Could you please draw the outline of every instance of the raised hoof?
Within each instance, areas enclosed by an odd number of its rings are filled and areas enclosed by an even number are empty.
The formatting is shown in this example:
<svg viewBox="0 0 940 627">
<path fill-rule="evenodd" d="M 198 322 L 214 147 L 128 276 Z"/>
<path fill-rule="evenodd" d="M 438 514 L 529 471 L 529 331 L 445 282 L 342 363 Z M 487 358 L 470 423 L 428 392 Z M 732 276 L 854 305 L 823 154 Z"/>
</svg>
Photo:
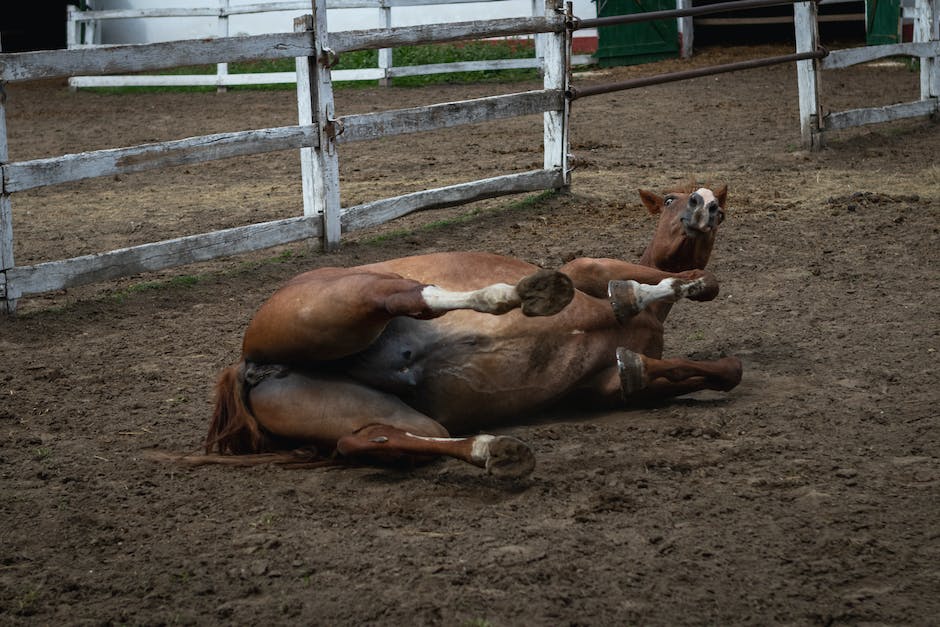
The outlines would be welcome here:
<svg viewBox="0 0 940 627">
<path fill-rule="evenodd" d="M 720 285 L 715 275 L 707 271 L 702 271 L 702 276 L 690 282 L 687 289 L 686 297 L 691 300 L 696 301 L 708 301 L 713 300 L 719 295 Z"/>
<path fill-rule="evenodd" d="M 608 295 L 615 316 L 619 323 L 624 324 L 628 322 L 632 317 L 639 313 L 642 309 L 639 302 L 637 291 L 639 284 L 633 280 L 611 280 L 608 284 Z"/>
<path fill-rule="evenodd" d="M 499 478 L 519 478 L 527 476 L 535 469 L 535 457 L 528 445 L 515 438 L 507 436 L 494 436 L 487 441 L 484 456 L 485 461 L 484 465 L 487 473 Z"/>
<path fill-rule="evenodd" d="M 619 347 L 616 351 L 617 362 L 621 383 L 621 387 L 622 393 L 625 398 L 642 389 L 647 385 L 644 366 L 641 355 L 638 354 L 624 347 Z"/>
<path fill-rule="evenodd" d="M 527 316 L 548 316 L 556 314 L 571 302 L 574 296 L 574 287 L 570 278 L 561 272 L 549 270 L 541 270 L 519 281 L 516 287 L 521 303 L 522 313 Z"/>
</svg>

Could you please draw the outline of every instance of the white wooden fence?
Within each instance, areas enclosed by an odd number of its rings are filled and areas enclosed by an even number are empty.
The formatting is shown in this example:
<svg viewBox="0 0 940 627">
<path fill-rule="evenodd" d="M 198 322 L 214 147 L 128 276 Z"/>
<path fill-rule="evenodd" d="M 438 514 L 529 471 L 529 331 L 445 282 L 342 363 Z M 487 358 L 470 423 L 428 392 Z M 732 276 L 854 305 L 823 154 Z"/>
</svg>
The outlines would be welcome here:
<svg viewBox="0 0 940 627">
<path fill-rule="evenodd" d="M 830 51 L 823 59 L 797 61 L 800 102 L 801 132 L 804 146 L 815 150 L 823 147 L 825 132 L 830 131 L 924 115 L 936 115 L 940 110 L 940 0 L 916 0 L 913 15 L 913 42 L 862 47 Z M 823 114 L 819 97 L 820 71 L 832 70 L 894 56 L 920 57 L 920 100 L 884 106 L 864 108 Z M 797 51 L 815 50 L 819 45 L 815 2 L 805 2 L 794 5 Z"/>
<path fill-rule="evenodd" d="M 569 181 L 567 139 L 568 104 L 566 98 L 570 41 L 560 0 L 545 0 L 545 16 L 467 22 L 428 26 L 327 33 L 325 0 L 315 0 L 314 13 L 295 20 L 295 32 L 289 33 L 119 46 L 0 54 L 0 83 L 115 71 L 138 72 L 187 65 L 258 59 L 296 58 L 299 121 L 298 125 L 211 135 L 20 162 L 8 162 L 5 115 L 0 97 L 0 165 L 3 185 L 0 194 L 0 310 L 14 313 L 18 299 L 24 296 L 251 251 L 300 240 L 320 238 L 327 249 L 337 246 L 341 233 L 379 224 L 418 210 L 454 205 L 509 194 L 566 187 Z M 94 177 L 106 176 L 286 149 L 300 149 L 304 215 L 29 266 L 15 265 L 11 194 L 15 192 Z M 525 92 L 378 113 L 335 117 L 329 63 L 335 54 L 355 50 L 535 33 L 544 33 L 543 89 Z M 340 209 L 337 144 L 533 114 L 544 114 L 544 163 L 541 169 L 428 190 Z"/>
<path fill-rule="evenodd" d="M 801 128 L 807 145 L 820 146 L 823 131 L 938 112 L 938 0 L 918 0 L 914 43 L 854 49 L 829 53 L 818 48 L 814 2 L 796 2 L 797 53 L 580 89 L 568 85 L 571 32 L 611 18 L 579 21 L 561 9 L 561 0 L 546 0 L 544 16 L 332 33 L 326 27 L 326 0 L 315 0 L 314 13 L 295 20 L 295 32 L 261 35 L 122 46 L 0 54 L 0 86 L 6 82 L 120 71 L 137 72 L 189 65 L 260 59 L 295 58 L 300 119 L 298 125 L 195 137 L 179 140 L 9 163 L 3 93 L 0 89 L 0 309 L 11 314 L 22 296 L 251 251 L 298 240 L 320 238 L 327 249 L 338 245 L 341 233 L 375 225 L 418 210 L 447 206 L 508 194 L 566 187 L 568 183 L 568 104 L 578 97 L 796 60 L 800 85 Z M 30 266 L 15 266 L 11 195 L 16 192 L 59 183 L 286 149 L 300 149 L 304 215 Z M 377 113 L 334 117 L 331 64 L 335 54 L 355 50 L 535 33 L 543 34 L 543 89 L 526 92 Z M 543 114 L 544 160 L 541 169 L 412 193 L 342 209 L 340 205 L 337 144 L 539 113 Z M 820 114 L 816 71 L 900 54 L 921 56 L 921 101 L 826 115 Z M 677 17 L 733 9 L 734 2 L 706 7 L 685 7 L 669 13 Z M 633 15 L 623 20 L 647 19 Z"/>
<path fill-rule="evenodd" d="M 68 7 L 67 45 L 69 49 L 101 46 L 101 25 L 103 21 L 114 20 L 185 17 L 214 17 L 218 19 L 217 37 L 229 37 L 229 16 L 283 12 L 310 11 L 311 0 L 279 2 L 230 6 L 230 0 L 217 0 L 218 5 L 193 8 L 169 8 L 94 10 L 83 11 L 74 6 Z M 295 72 L 229 73 L 228 63 L 217 63 L 215 74 L 74 76 L 69 78 L 69 87 L 172 86 L 215 86 L 221 89 L 235 85 L 287 84 L 296 82 Z M 542 63 L 540 38 L 535 37 L 535 56 L 527 58 L 499 59 L 405 66 L 394 66 L 392 48 L 379 48 L 377 67 L 331 71 L 333 81 L 377 80 L 386 86 L 391 78 L 454 72 L 540 68 Z M 376 27 L 391 28 L 393 8 L 487 2 L 502 2 L 506 0 L 327 0 L 328 11 L 354 9 L 377 9 Z M 531 0 L 531 16 L 544 16 L 544 0 Z M 591 55 L 574 55 L 570 62 L 575 65 L 587 65 L 593 62 Z"/>
</svg>

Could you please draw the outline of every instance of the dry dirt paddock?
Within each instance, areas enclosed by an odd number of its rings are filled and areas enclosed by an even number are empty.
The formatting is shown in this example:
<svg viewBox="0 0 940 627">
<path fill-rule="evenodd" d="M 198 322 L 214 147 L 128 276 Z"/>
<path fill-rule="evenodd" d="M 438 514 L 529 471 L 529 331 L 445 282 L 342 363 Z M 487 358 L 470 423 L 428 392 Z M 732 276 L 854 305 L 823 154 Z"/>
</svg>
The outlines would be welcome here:
<svg viewBox="0 0 940 627">
<path fill-rule="evenodd" d="M 819 155 L 800 150 L 795 68 L 782 66 L 579 100 L 572 110 L 573 184 L 570 193 L 491 201 L 418 215 L 350 238 L 339 253 L 322 254 L 297 246 L 22 300 L 18 318 L 0 320 L 0 621 L 4 624 L 349 624 L 418 625 L 935 624 L 940 613 L 940 438 L 938 431 L 940 125 L 924 118 L 838 133 Z M 304 269 L 441 250 L 478 249 L 515 255 L 551 268 L 576 255 L 637 258 L 653 227 L 635 195 L 639 186 L 660 190 L 689 179 L 730 184 L 730 208 L 710 267 L 723 282 L 717 301 L 678 305 L 667 326 L 666 354 L 709 358 L 732 353 L 744 359 L 745 377 L 738 389 L 602 414 L 560 408 L 501 429 L 532 443 L 539 463 L 530 479 L 507 484 L 451 460 L 406 471 L 367 468 L 293 471 L 270 467 L 181 469 L 146 460 L 148 450 L 195 451 L 205 434 L 215 373 L 238 357 L 241 332 L 255 309 L 279 284 Z M 13 196 L 17 258 L 22 265 L 301 213 L 298 156 L 291 152 L 66 185 Z M 240 129 L 294 124 L 297 111 L 292 91 L 122 95 L 71 93 L 58 82 L 8 86 L 8 123 L 13 161 Z M 343 204 L 537 167 L 541 159 L 538 117 L 341 148 Z M 825 75 L 822 103 L 832 110 L 915 99 L 918 76 L 902 65 L 880 64 Z M 535 84 L 484 84 L 416 89 L 374 87 L 338 90 L 338 112 L 355 113 L 534 88 Z M 575 77 L 582 84 L 786 51 L 769 47 L 702 51 L 696 58 Z"/>
</svg>

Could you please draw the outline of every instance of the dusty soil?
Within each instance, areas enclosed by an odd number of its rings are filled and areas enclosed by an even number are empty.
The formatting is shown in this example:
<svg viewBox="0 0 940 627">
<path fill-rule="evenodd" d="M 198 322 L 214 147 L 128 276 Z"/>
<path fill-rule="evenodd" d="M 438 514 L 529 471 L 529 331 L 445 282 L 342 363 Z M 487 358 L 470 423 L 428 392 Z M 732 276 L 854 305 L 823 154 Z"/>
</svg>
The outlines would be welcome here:
<svg viewBox="0 0 940 627">
<path fill-rule="evenodd" d="M 0 321 L 0 622 L 7 624 L 444 624 L 448 625 L 933 624 L 940 615 L 940 436 L 938 432 L 940 125 L 921 119 L 840 132 L 819 155 L 800 150 L 795 68 L 773 67 L 577 101 L 572 114 L 573 184 L 570 193 L 494 201 L 418 215 L 349 238 L 340 253 L 320 254 L 298 246 L 21 300 L 19 317 Z M 470 248 L 512 254 L 551 268 L 576 255 L 637 257 L 652 229 L 634 191 L 640 186 L 658 190 L 689 179 L 730 184 L 731 207 L 710 267 L 724 283 L 718 301 L 677 306 L 668 322 L 666 353 L 707 358 L 733 353 L 745 360 L 745 380 L 729 394 L 711 393 L 608 413 L 561 411 L 520 419 L 505 429 L 532 444 L 539 459 L 528 480 L 502 483 L 458 462 L 442 461 L 408 471 L 369 468 L 295 471 L 266 467 L 181 469 L 145 460 L 148 450 L 195 451 L 205 433 L 216 372 L 237 358 L 242 330 L 256 307 L 283 281 L 309 267 L 366 262 L 405 254 Z M 26 264 L 301 213 L 296 153 L 280 153 L 24 192 L 13 197 L 18 263 Z M 296 115 L 292 92 L 114 95 L 71 93 L 59 82 L 8 86 L 8 124 L 13 161 L 232 130 L 293 124 Z M 344 147 L 341 154 L 343 204 L 535 167 L 541 162 L 539 118 L 527 119 Z M 915 99 L 918 77 L 904 66 L 880 64 L 826 75 L 822 103 L 833 110 Z M 534 88 L 534 83 L 339 90 L 338 112 L 354 113 Z M 579 84 L 782 52 L 772 46 L 703 51 L 691 62 L 676 61 L 575 76 Z"/>
</svg>

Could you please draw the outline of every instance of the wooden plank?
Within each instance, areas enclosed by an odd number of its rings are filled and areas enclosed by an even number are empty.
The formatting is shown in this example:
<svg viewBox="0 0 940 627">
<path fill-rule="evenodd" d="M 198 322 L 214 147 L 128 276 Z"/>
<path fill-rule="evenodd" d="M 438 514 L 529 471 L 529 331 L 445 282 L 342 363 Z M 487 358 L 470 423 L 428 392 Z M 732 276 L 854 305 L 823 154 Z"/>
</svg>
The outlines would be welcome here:
<svg viewBox="0 0 940 627">
<path fill-rule="evenodd" d="M 822 60 L 821 67 L 825 70 L 843 68 L 884 58 L 896 56 L 912 56 L 927 57 L 940 55 L 940 41 L 931 41 L 933 42 L 904 43 L 869 46 L 836 50 L 832 50 L 827 57 Z"/>
<path fill-rule="evenodd" d="M 929 115 L 940 111 L 940 98 L 933 98 L 925 100 L 891 105 L 881 107 L 863 108 L 828 114 L 825 118 L 825 130 L 837 130 L 869 124 L 887 122 L 912 117 Z"/>
<path fill-rule="evenodd" d="M 463 125 L 563 109 L 565 105 L 564 93 L 560 90 L 550 91 L 539 90 L 507 95 L 495 96 L 413 108 L 366 114 L 344 116 L 340 120 L 343 130 L 336 140 L 341 143 L 369 140 L 401 134 L 429 131 Z"/>
<path fill-rule="evenodd" d="M 76 11 L 74 20 L 78 22 L 88 22 L 102 20 L 129 19 L 156 18 L 168 18 L 179 17 L 183 18 L 200 17 L 218 17 L 220 13 L 219 8 L 208 7 L 184 8 L 180 7 L 176 8 L 125 9 L 108 9 L 88 11 Z"/>
<path fill-rule="evenodd" d="M 317 145 L 316 129 L 311 126 L 289 126 L 209 135 L 153 144 L 147 144 L 126 148 L 108 149 L 7 164 L 3 168 L 3 180 L 8 193 L 37 187 L 91 178 L 201 162 L 220 159 Z"/>
<path fill-rule="evenodd" d="M 540 61 L 534 57 L 530 58 L 506 59 L 473 61 L 407 66 L 390 67 L 387 74 L 391 77 L 396 77 L 437 74 L 444 73 L 497 70 L 534 68 L 541 67 Z"/>
<path fill-rule="evenodd" d="M 109 87 L 132 86 L 223 86 L 277 84 L 292 84 L 296 82 L 296 72 L 273 72 L 271 73 L 231 73 L 220 76 L 212 74 L 188 75 L 128 75 L 86 76 L 70 77 L 69 82 L 70 87 Z M 331 72 L 334 81 L 378 80 L 385 75 L 379 68 L 360 68 L 362 69 L 339 70 Z"/>
<path fill-rule="evenodd" d="M 144 272 L 149 272 L 253 251 L 301 240 L 319 238 L 321 231 L 319 218 L 294 217 L 285 219 L 222 230 L 210 233 L 184 237 L 96 254 L 14 268 L 7 271 L 8 287 L 8 298 L 18 298 L 25 295 L 47 292 L 84 284 L 109 280 Z"/>
<path fill-rule="evenodd" d="M 374 49 L 485 38 L 549 32 L 562 32 L 564 28 L 564 16 L 552 14 L 548 17 L 532 17 L 500 19 L 413 26 L 331 33 L 331 48 L 339 53 L 357 50 Z"/>
<path fill-rule="evenodd" d="M 381 224 L 417 211 L 452 206 L 498 196 L 563 187 L 564 177 L 561 171 L 549 170 L 536 170 L 523 173 L 507 175 L 418 192 L 359 205 L 345 209 L 342 215 L 342 226 L 344 233 Z"/>
<path fill-rule="evenodd" d="M 292 58 L 312 54 L 315 50 L 309 33 L 282 33 L 217 39 L 185 40 L 156 43 L 15 53 L 0 53 L 0 81 L 15 81 L 83 75 L 93 75 L 143 71 L 222 62 L 235 62 L 262 59 Z"/>
<path fill-rule="evenodd" d="M 383 0 L 389 7 L 405 7 L 428 6 L 470 3 L 483 3 L 501 1 L 503 0 Z M 328 7 L 332 8 L 332 4 L 328 3 Z"/>
</svg>

